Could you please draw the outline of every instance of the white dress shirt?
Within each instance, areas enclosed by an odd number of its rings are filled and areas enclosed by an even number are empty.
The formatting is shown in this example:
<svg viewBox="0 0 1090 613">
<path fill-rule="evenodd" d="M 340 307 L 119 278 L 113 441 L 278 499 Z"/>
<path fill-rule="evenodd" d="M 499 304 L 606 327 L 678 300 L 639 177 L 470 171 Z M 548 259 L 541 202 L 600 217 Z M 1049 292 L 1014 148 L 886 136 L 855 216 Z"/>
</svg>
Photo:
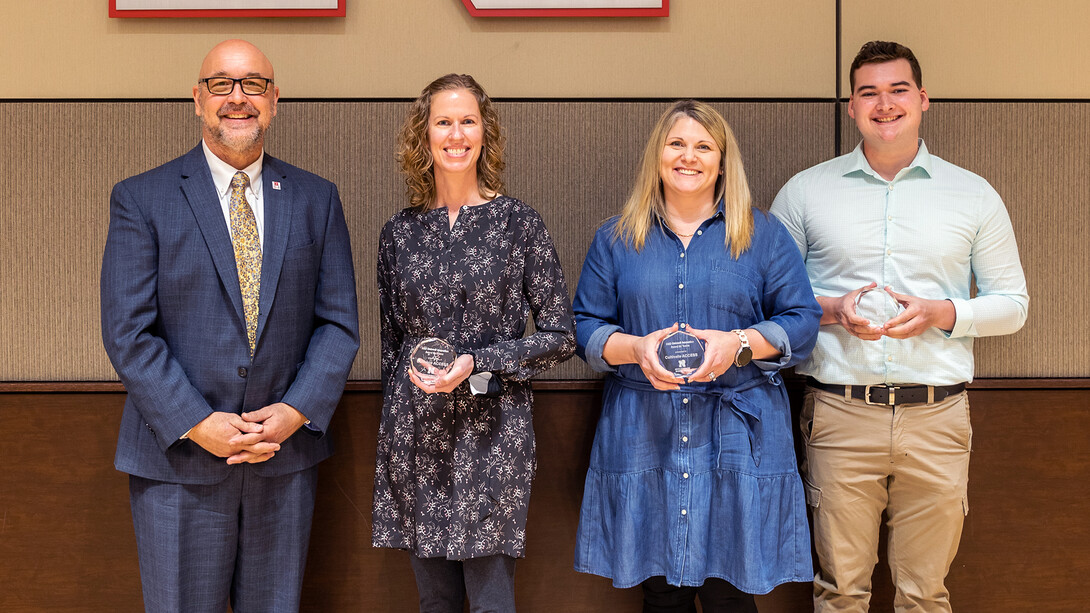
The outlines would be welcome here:
<svg viewBox="0 0 1090 613">
<path fill-rule="evenodd" d="M 202 146 L 213 180 L 216 191 L 229 232 L 231 232 L 230 210 L 231 186 L 232 178 L 238 170 L 214 155 L 202 139 Z M 243 170 L 249 178 L 249 185 L 245 191 L 246 198 L 254 213 L 259 235 L 259 243 L 263 246 L 264 228 L 264 222 L 261 175 L 263 166 L 263 151 L 256 161 Z"/>
</svg>

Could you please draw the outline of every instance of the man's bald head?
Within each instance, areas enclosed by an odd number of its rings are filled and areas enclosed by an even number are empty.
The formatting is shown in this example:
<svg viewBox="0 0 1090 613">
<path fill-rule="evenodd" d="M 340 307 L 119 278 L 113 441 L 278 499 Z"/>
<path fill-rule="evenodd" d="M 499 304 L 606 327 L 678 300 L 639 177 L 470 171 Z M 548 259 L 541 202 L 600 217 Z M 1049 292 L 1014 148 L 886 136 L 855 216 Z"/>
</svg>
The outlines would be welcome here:
<svg viewBox="0 0 1090 613">
<path fill-rule="evenodd" d="M 238 169 L 244 168 L 258 159 L 263 150 L 263 137 L 276 113 L 279 90 L 273 82 L 274 73 L 271 62 L 256 46 L 244 40 L 227 40 L 215 46 L 206 56 L 201 66 L 198 83 L 193 90 L 196 114 L 201 118 L 203 140 L 215 155 Z M 242 89 L 245 78 L 248 91 L 260 91 L 262 85 L 266 85 L 265 92 L 258 94 L 248 94 Z M 208 90 L 208 80 L 219 77 L 221 83 L 214 83 L 215 94 Z"/>
<path fill-rule="evenodd" d="M 223 71 L 225 66 L 247 66 L 254 73 L 250 76 L 259 76 L 274 79 L 273 65 L 264 53 L 254 45 L 244 40 L 234 39 L 221 42 L 211 49 L 202 62 L 199 78 L 206 78 L 214 76 L 228 76 Z"/>
</svg>

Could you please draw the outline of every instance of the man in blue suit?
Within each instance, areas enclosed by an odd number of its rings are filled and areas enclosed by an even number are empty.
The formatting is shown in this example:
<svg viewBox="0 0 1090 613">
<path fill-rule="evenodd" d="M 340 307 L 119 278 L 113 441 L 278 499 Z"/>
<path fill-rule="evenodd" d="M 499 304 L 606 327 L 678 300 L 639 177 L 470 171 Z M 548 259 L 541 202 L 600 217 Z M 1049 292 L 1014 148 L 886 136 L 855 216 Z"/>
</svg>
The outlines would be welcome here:
<svg viewBox="0 0 1090 613">
<path fill-rule="evenodd" d="M 204 60 L 193 97 L 202 125 L 202 142 L 186 155 L 114 186 L 101 281 L 102 332 L 105 348 L 128 393 L 114 466 L 128 475 L 146 610 L 223 613 L 229 602 L 235 613 L 297 611 L 316 489 L 317 464 L 332 453 L 328 427 L 359 345 L 356 298 L 349 236 L 335 185 L 263 153 L 264 134 L 276 112 L 278 96 L 272 65 L 260 50 L 245 41 L 232 40 L 216 45 Z"/>
</svg>

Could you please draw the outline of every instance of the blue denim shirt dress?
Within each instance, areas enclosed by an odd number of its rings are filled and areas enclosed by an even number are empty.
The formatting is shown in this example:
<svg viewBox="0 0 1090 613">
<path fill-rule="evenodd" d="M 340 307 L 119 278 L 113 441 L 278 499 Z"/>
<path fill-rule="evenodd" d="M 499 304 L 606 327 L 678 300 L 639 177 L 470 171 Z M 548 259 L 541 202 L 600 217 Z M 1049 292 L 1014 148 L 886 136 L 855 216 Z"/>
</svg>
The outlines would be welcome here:
<svg viewBox="0 0 1090 613">
<path fill-rule="evenodd" d="M 700 586 L 708 576 L 722 578 L 748 593 L 766 593 L 782 582 L 813 580 L 811 552 L 803 489 L 794 452 L 789 404 L 779 371 L 804 359 L 814 347 L 821 315 L 794 240 L 777 219 L 754 208 L 753 245 L 736 260 L 725 246 L 725 226 L 721 209 L 698 229 L 687 248 L 670 230 L 654 225 L 640 253 L 614 235 L 617 217 L 600 226 L 585 259 L 574 303 L 578 353 L 592 368 L 606 373 L 602 408 L 593 445 L 578 529 L 574 569 L 611 578 L 616 588 L 630 587 L 659 574 L 673 585 Z M 732 368 L 712 382 L 683 384 L 678 391 L 655 391 L 635 363 L 612 367 L 601 358 L 606 339 L 615 331 L 642 336 L 676 322 L 700 329 L 755 329 L 783 353 L 780 358 Z"/>
</svg>

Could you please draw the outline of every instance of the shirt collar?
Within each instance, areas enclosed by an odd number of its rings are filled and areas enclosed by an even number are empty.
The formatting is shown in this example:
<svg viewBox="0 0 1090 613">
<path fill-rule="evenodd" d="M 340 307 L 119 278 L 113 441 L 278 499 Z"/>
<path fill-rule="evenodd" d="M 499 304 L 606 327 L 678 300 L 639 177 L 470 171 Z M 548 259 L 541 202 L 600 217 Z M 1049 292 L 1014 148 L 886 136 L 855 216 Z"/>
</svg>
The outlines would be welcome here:
<svg viewBox="0 0 1090 613">
<path fill-rule="evenodd" d="M 864 173 L 880 180 L 886 182 L 877 172 L 872 169 L 863 152 L 863 142 L 861 141 L 848 157 L 848 163 L 843 176 L 847 176 L 856 173 Z M 922 138 L 918 140 L 918 152 L 910 164 L 905 168 L 899 171 L 894 181 L 908 174 L 918 168 L 929 178 L 932 176 L 932 160 L 925 143 Z"/>
<path fill-rule="evenodd" d="M 202 146 L 209 169 L 218 195 L 222 198 L 229 193 L 233 176 L 238 170 L 215 155 L 202 139 Z M 256 196 L 261 197 L 261 176 L 264 156 L 262 151 L 255 162 L 242 170 L 249 178 L 251 192 Z"/>
</svg>

